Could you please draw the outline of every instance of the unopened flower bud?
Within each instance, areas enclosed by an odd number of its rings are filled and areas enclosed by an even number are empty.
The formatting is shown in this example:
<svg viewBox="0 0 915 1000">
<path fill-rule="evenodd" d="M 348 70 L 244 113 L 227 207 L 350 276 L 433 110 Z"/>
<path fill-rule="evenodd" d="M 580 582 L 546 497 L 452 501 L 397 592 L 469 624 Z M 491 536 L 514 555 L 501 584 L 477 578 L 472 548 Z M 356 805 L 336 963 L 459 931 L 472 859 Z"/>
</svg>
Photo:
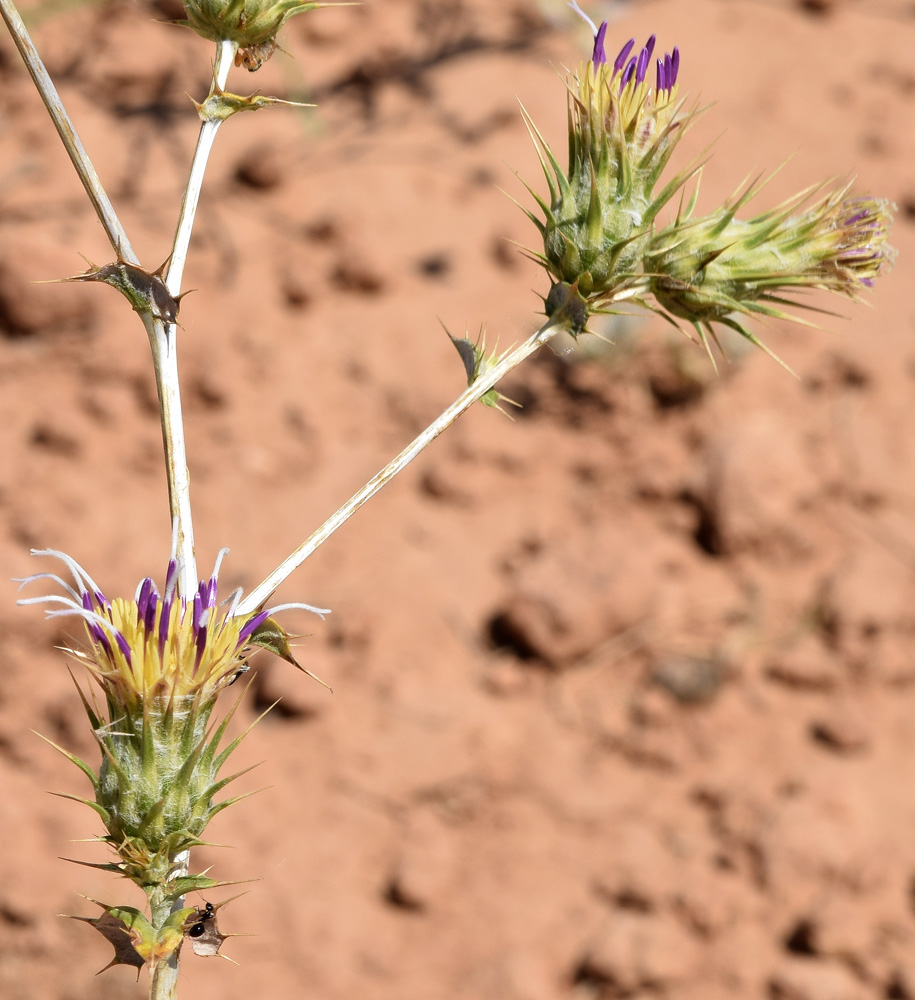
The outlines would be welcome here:
<svg viewBox="0 0 915 1000">
<path fill-rule="evenodd" d="M 684 113 L 677 86 L 680 59 L 678 48 L 656 60 L 653 73 L 650 69 L 656 41 L 653 35 L 642 48 L 634 53 L 635 39 L 628 41 L 611 64 L 604 50 L 606 22 L 596 30 L 592 57 L 569 82 L 569 167 L 564 171 L 528 116 L 527 123 L 537 146 L 549 189 L 549 203 L 532 192 L 542 211 L 543 219 L 528 213 L 543 237 L 543 253 L 535 256 L 556 282 L 572 287 L 591 307 L 605 306 L 636 286 L 644 285 L 641 265 L 657 214 L 692 173 L 691 169 L 674 177 L 659 191 L 655 191 L 661 175 L 693 115 Z"/>
<path fill-rule="evenodd" d="M 183 0 L 187 19 L 184 23 L 203 37 L 217 42 L 225 40 L 236 42 L 241 50 L 258 53 L 258 57 L 244 63 L 248 69 L 257 69 L 273 52 L 276 35 L 285 22 L 294 15 L 335 4 L 319 2 L 303 2 L 299 0 Z"/>
<path fill-rule="evenodd" d="M 895 251 L 886 242 L 892 222 L 889 202 L 869 197 L 848 197 L 848 187 L 831 193 L 806 210 L 800 208 L 808 195 L 804 192 L 778 208 L 741 222 L 734 214 L 759 188 L 753 188 L 705 218 L 692 218 L 689 211 L 654 236 L 644 262 L 651 290 L 661 307 L 672 316 L 690 321 L 704 340 L 712 322 L 723 323 L 757 343 L 735 318 L 735 314 L 761 315 L 786 319 L 794 318 L 780 307 L 787 305 L 804 306 L 789 297 L 797 289 L 817 288 L 857 298 L 895 258 Z"/>
</svg>

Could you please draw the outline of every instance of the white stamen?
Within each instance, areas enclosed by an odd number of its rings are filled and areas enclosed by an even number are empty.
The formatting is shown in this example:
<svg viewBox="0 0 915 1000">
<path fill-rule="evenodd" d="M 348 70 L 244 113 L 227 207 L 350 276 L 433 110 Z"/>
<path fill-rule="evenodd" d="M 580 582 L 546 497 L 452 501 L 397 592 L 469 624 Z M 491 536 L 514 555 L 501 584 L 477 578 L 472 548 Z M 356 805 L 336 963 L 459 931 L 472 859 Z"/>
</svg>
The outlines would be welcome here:
<svg viewBox="0 0 915 1000">
<path fill-rule="evenodd" d="M 36 556 L 52 556 L 64 562 L 70 570 L 79 588 L 84 591 L 90 591 L 93 595 L 102 593 L 101 589 L 84 569 L 71 557 L 62 551 L 50 549 L 37 550 L 32 548 L 31 555 Z"/>
<path fill-rule="evenodd" d="M 211 578 L 217 578 L 223 560 L 230 551 L 228 547 L 224 547 L 218 552 Z"/>
<path fill-rule="evenodd" d="M 583 11 L 581 9 L 575 0 L 570 0 L 567 5 L 585 21 L 589 24 L 593 34 L 596 36 L 598 29 L 594 21 Z"/>
<path fill-rule="evenodd" d="M 81 617 L 86 621 L 97 624 L 102 627 L 116 638 L 121 635 L 120 630 L 104 617 L 94 612 L 79 608 L 74 608 L 71 610 L 64 610 L 50 611 L 46 612 L 46 617 L 51 618 L 77 615 Z"/>
<path fill-rule="evenodd" d="M 59 595 L 54 594 L 28 598 L 17 599 L 17 605 L 24 606 L 33 605 L 41 603 L 60 603 L 73 608 L 81 612 L 85 610 L 82 606 L 78 599 L 73 599 Z"/>
<path fill-rule="evenodd" d="M 45 572 L 33 575 L 23 578 L 14 578 L 13 581 L 19 583 L 18 591 L 24 586 L 40 579 L 50 579 L 57 583 L 78 603 L 81 601 L 81 595 L 76 591 L 60 577 L 55 574 Z"/>
<path fill-rule="evenodd" d="M 238 587 L 225 598 L 220 604 L 220 608 L 228 603 L 229 609 L 226 615 L 226 618 L 234 617 L 237 606 L 241 599 L 243 592 L 242 588 Z"/>
<path fill-rule="evenodd" d="M 271 616 L 278 612 L 293 609 L 302 609 L 314 613 L 323 619 L 326 614 L 332 613 L 330 609 L 323 609 L 303 603 L 287 603 L 266 609 Z"/>
</svg>

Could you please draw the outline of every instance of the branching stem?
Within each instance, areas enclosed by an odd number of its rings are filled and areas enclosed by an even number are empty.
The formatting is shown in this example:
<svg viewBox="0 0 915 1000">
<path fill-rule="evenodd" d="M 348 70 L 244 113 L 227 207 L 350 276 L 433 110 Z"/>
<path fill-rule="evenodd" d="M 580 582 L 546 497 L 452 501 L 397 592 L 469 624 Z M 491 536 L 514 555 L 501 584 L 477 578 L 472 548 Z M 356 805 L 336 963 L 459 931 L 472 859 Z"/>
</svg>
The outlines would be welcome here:
<svg viewBox="0 0 915 1000">
<path fill-rule="evenodd" d="M 162 427 L 171 517 L 177 525 L 180 574 L 179 585 L 181 593 L 189 597 L 197 589 L 197 576 L 190 494 L 190 484 L 186 452 L 177 360 L 177 326 L 151 318 L 147 327 L 153 358 Z M 201 127 L 179 216 L 173 248 L 165 281 L 170 294 L 178 297 L 205 171 L 220 121 L 204 121 Z M 214 72 L 214 86 L 221 89 L 225 84 L 237 48 L 234 42 L 224 41 L 217 44 Z"/>
<path fill-rule="evenodd" d="M 415 457 L 508 373 L 564 328 L 549 321 L 522 343 L 510 351 L 484 375 L 480 376 L 444 411 L 430 424 L 395 458 L 382 469 L 329 518 L 267 577 L 240 602 L 236 613 L 245 614 L 254 611 L 263 604 L 283 581 L 293 572 L 353 514 L 412 461 Z"/>
<path fill-rule="evenodd" d="M 209 157 L 221 120 L 208 119 L 202 122 L 188 181 L 182 203 L 166 280 L 169 292 L 175 297 L 180 293 L 183 274 L 204 176 Z M 237 48 L 236 43 L 226 40 L 218 43 L 213 78 L 215 88 L 224 88 Z"/>
</svg>

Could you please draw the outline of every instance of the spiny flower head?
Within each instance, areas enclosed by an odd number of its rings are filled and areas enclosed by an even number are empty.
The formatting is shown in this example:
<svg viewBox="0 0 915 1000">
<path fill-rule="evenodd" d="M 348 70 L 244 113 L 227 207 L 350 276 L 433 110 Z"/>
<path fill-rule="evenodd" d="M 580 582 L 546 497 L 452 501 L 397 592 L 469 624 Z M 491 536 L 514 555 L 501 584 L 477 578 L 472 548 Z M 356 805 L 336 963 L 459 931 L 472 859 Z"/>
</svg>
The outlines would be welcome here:
<svg viewBox="0 0 915 1000">
<path fill-rule="evenodd" d="M 813 192 L 803 192 L 777 208 L 742 222 L 735 214 L 762 186 L 754 185 L 709 216 L 692 218 L 696 197 L 672 224 L 656 233 L 645 259 L 645 268 L 650 277 L 650 289 L 664 312 L 692 323 L 704 344 L 714 322 L 731 327 L 758 345 L 759 341 L 736 320 L 735 315 L 758 315 L 798 320 L 780 307 L 804 305 L 789 297 L 795 290 L 818 288 L 856 299 L 896 257 L 887 240 L 892 221 L 889 202 L 875 198 L 849 196 L 849 186 L 829 193 L 805 210 L 803 206 Z"/>
<path fill-rule="evenodd" d="M 81 660 L 106 696 L 108 719 L 83 695 L 82 701 L 103 756 L 98 771 L 66 751 L 62 751 L 92 782 L 95 800 L 79 799 L 97 812 L 108 830 L 105 839 L 117 852 L 121 861 L 105 868 L 119 872 L 143 887 L 177 898 L 191 888 L 203 888 L 200 877 L 175 879 L 173 861 L 177 853 L 196 844 L 210 819 L 237 799 L 214 801 L 216 794 L 237 776 L 219 777 L 222 767 L 245 734 L 221 746 L 233 708 L 213 730 L 208 723 L 219 693 L 247 669 L 247 657 L 255 646 L 265 646 L 294 663 L 284 632 L 271 616 L 292 606 L 323 615 L 325 610 L 302 604 L 286 605 L 237 615 L 241 594 L 237 592 L 224 604 L 217 603 L 218 571 L 226 550 L 221 551 L 211 577 L 199 582 L 196 592 L 185 598 L 177 589 L 182 570 L 176 558 L 177 530 L 162 592 L 150 577 L 141 581 L 133 599 L 108 599 L 87 572 L 72 557 L 55 550 L 40 550 L 32 554 L 59 558 L 71 572 L 72 584 L 54 573 L 41 573 L 21 581 L 24 585 L 48 578 L 64 591 L 19 601 L 23 604 L 59 604 L 47 614 L 81 618 L 89 643 L 82 649 L 69 651 Z"/>
<path fill-rule="evenodd" d="M 563 169 L 528 116 L 526 120 L 537 147 L 549 188 L 549 203 L 532 192 L 542 211 L 543 218 L 527 213 L 541 231 L 544 253 L 535 255 L 556 282 L 571 285 L 590 306 L 606 304 L 641 282 L 640 265 L 657 214 L 693 171 L 678 174 L 657 192 L 657 183 L 693 115 L 683 111 L 683 101 L 678 99 L 679 50 L 675 48 L 653 62 L 656 43 L 654 34 L 638 52 L 631 38 L 610 63 L 605 52 L 606 21 L 595 29 L 592 55 L 567 82 L 569 148 L 567 169 Z"/>
<path fill-rule="evenodd" d="M 142 579 L 133 598 L 108 599 L 89 575 L 74 559 L 62 552 L 53 549 L 32 551 L 35 556 L 54 556 L 66 564 L 74 581 L 72 585 L 54 573 L 40 573 L 20 581 L 22 586 L 46 578 L 58 584 L 65 592 L 20 600 L 20 604 L 53 604 L 61 607 L 48 611 L 48 617 L 75 616 L 83 619 L 89 647 L 72 651 L 86 666 L 111 703 L 133 715 L 143 704 L 164 704 L 189 698 L 200 705 L 212 703 L 219 693 L 247 669 L 247 659 L 253 647 L 266 644 L 259 640 L 260 631 L 275 625 L 271 616 L 279 611 L 299 607 L 322 616 L 328 611 L 305 604 L 286 604 L 242 616 L 235 613 L 242 594 L 238 591 L 222 604 L 217 603 L 218 571 L 228 549 L 221 550 L 210 578 L 200 581 L 196 593 L 188 598 L 178 595 L 179 566 L 173 550 L 161 593 L 151 578 Z"/>
</svg>

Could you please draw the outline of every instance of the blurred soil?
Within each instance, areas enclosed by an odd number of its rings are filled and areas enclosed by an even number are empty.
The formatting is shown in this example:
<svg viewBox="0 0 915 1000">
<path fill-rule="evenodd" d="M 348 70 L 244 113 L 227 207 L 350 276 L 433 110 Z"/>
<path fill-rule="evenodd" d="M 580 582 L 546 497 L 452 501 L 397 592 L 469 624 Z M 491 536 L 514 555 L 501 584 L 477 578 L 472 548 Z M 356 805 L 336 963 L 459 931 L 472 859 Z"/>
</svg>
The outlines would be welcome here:
<svg viewBox="0 0 915 1000">
<path fill-rule="evenodd" d="M 612 6 L 611 47 L 632 35 L 682 49 L 681 87 L 708 104 L 680 161 L 717 140 L 700 198 L 711 209 L 751 175 L 783 166 L 756 202 L 761 209 L 830 176 L 897 202 L 899 263 L 864 306 L 827 302 L 821 330 L 774 322 L 761 332 L 799 377 L 735 343 L 717 375 L 702 352 L 655 319 L 616 317 L 573 353 L 541 352 L 502 388 L 525 405 L 512 422 L 479 406 L 311 558 L 277 596 L 332 606 L 328 621 L 292 617 L 305 663 L 334 687 L 334 695 L 265 655 L 237 714 L 242 727 L 281 697 L 238 752 L 238 767 L 264 762 L 238 789 L 264 791 L 219 816 L 198 865 L 225 879 L 260 879 L 219 917 L 234 964 L 186 956 L 182 997 L 335 1000 L 545 1000 L 626 998 L 816 1000 L 915 1000 L 915 364 L 912 254 L 915 249 L 915 4 L 909 0 L 648 0 Z M 373 0 L 360 7 L 318 11 L 290 22 L 280 52 L 253 78 L 237 70 L 229 86 L 318 104 L 234 118 L 217 138 L 186 278 L 181 353 L 201 572 L 225 544 L 224 588 L 251 587 L 460 392 L 463 370 L 440 325 L 506 346 L 534 328 L 547 280 L 511 243 L 533 246 L 536 232 L 503 192 L 531 204 L 515 173 L 544 188 L 517 101 L 563 157 L 566 102 L 558 70 L 588 53 L 588 32 L 561 3 Z M 111 596 L 166 568 L 169 527 L 153 386 L 143 330 L 118 295 L 99 286 L 34 284 L 112 257 L 10 41 L 0 43 L 0 557 L 3 580 L 57 567 L 29 558 L 29 547 L 57 547 L 78 558 Z M 89 757 L 95 751 L 61 652 L 73 624 L 15 607 L 15 585 L 0 581 L 3 655 L 0 694 L 0 999 L 109 1000 L 146 995 L 126 968 L 95 977 L 110 949 L 88 926 L 57 916 L 98 912 L 75 892 L 114 903 L 141 901 L 108 875 L 59 860 L 105 861 L 93 814 L 46 791 L 88 795 L 85 779 L 31 730 Z M 153 268 L 165 258 L 197 126 L 187 94 L 206 94 L 211 46 L 163 20 L 181 15 L 170 0 L 31 8 L 35 38 L 143 261 Z"/>
</svg>

